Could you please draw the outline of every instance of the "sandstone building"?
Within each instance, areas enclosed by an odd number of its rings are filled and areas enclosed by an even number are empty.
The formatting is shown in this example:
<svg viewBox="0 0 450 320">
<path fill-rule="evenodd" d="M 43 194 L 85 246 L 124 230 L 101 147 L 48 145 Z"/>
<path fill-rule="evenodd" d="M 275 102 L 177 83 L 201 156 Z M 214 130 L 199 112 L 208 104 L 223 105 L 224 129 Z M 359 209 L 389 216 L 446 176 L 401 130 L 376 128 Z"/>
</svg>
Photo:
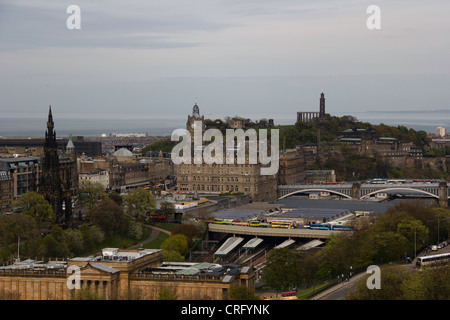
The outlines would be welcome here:
<svg viewBox="0 0 450 320">
<path fill-rule="evenodd" d="M 232 164 L 225 160 L 227 152 L 236 152 L 236 150 L 224 150 L 223 154 L 224 158 L 223 164 L 206 164 L 203 160 L 201 164 L 194 164 L 195 152 L 200 152 L 203 150 L 195 150 L 195 146 L 192 147 L 191 164 L 183 163 L 175 165 L 178 188 L 178 192 L 188 192 L 193 193 L 197 192 L 214 194 L 229 193 L 242 193 L 250 195 L 253 201 L 260 201 L 264 199 L 272 199 L 277 197 L 277 187 L 278 179 L 277 174 L 271 175 L 261 175 L 261 170 L 264 166 L 259 163 L 253 164 L 249 163 L 247 156 L 244 164 L 237 164 L 237 160 Z M 190 133 L 192 144 L 194 140 L 194 125 L 197 120 L 202 123 L 201 134 L 205 133 L 204 116 L 200 116 L 199 108 L 196 103 L 193 108 L 193 112 L 188 117 L 186 129 Z"/>
<path fill-rule="evenodd" d="M 124 192 L 128 189 L 153 184 L 159 184 L 165 181 L 167 176 L 173 176 L 175 172 L 174 166 L 169 154 L 160 152 L 155 154 L 151 152 L 150 157 L 141 157 L 134 154 L 130 151 L 122 148 L 110 155 L 94 157 L 90 157 L 82 156 L 78 158 L 79 185 L 83 185 L 86 181 L 99 182 L 108 190 L 120 192 Z"/>
<path fill-rule="evenodd" d="M 253 269 L 249 267 L 241 267 L 234 265 L 221 265 L 210 263 L 177 263 L 163 262 L 161 249 L 120 250 L 116 248 L 106 248 L 87 257 L 78 257 L 63 261 L 50 261 L 24 260 L 0 267 L 0 299 L 35 300 L 67 300 L 76 296 L 77 290 L 88 290 L 105 300 L 124 299 L 135 299 L 150 300 L 157 299 L 160 292 L 163 288 L 170 291 L 178 300 L 208 299 L 219 300 L 227 299 L 230 289 L 235 286 L 243 286 L 254 291 L 255 277 Z M 80 284 L 79 289 L 75 285 Z"/>
</svg>

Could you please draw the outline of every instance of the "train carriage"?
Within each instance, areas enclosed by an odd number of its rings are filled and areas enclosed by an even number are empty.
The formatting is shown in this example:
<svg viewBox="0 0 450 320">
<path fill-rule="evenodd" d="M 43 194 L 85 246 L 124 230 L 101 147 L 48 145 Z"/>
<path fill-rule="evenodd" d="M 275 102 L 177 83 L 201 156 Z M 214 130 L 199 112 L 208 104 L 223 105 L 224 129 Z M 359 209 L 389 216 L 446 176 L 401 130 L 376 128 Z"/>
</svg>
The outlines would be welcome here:
<svg viewBox="0 0 450 320">
<path fill-rule="evenodd" d="M 418 257 L 416 263 L 416 267 L 420 268 L 427 265 L 437 265 L 441 263 L 448 263 L 450 259 L 450 253 L 444 253 L 442 254 L 432 255 L 428 256 Z"/>
</svg>

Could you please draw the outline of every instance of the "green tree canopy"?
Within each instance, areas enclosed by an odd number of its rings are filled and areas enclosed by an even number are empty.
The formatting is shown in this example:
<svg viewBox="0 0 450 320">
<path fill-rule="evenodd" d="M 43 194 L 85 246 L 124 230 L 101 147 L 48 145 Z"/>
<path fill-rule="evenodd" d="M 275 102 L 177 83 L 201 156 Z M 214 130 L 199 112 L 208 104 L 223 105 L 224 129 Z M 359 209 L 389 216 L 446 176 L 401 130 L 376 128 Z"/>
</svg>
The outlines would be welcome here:
<svg viewBox="0 0 450 320">
<path fill-rule="evenodd" d="M 34 219 L 27 215 L 20 213 L 19 214 L 7 215 L 0 215 L 0 261 L 6 260 L 12 256 L 16 256 L 18 243 L 20 246 L 20 254 L 22 255 L 29 256 L 34 254 L 38 251 L 39 242 L 41 238 L 39 229 Z"/>
<path fill-rule="evenodd" d="M 103 185 L 102 184 L 98 182 L 94 182 L 87 180 L 88 181 L 83 181 L 83 183 L 79 185 L 79 192 L 81 203 L 89 208 L 91 208 L 101 199 L 106 197 L 105 189 Z"/>
<path fill-rule="evenodd" d="M 56 218 L 52 208 L 48 201 L 40 194 L 36 192 L 27 192 L 19 196 L 17 200 L 13 201 L 13 207 L 18 208 L 18 211 L 26 214 L 32 218 L 36 222 L 39 227 L 46 227 L 54 223 Z"/>
<path fill-rule="evenodd" d="M 191 224 L 180 224 L 179 226 L 175 227 L 172 233 L 173 235 L 176 234 L 181 234 L 185 235 L 188 240 L 189 244 L 193 239 L 200 236 L 200 231 L 195 225 Z"/>
<path fill-rule="evenodd" d="M 298 284 L 298 267 L 300 259 L 300 255 L 287 248 L 273 249 L 267 258 L 263 274 L 263 282 L 269 287 L 282 291 L 288 290 Z"/>
<path fill-rule="evenodd" d="M 104 199 L 100 204 L 91 208 L 88 214 L 92 222 L 100 227 L 105 234 L 106 235 L 119 234 L 123 234 L 127 230 L 128 222 L 127 218 L 122 207 L 112 200 L 108 199 Z"/>
<path fill-rule="evenodd" d="M 142 188 L 137 188 L 132 190 L 124 197 L 123 202 L 124 206 L 127 208 L 128 212 L 133 214 L 137 216 L 144 215 L 149 212 L 156 208 L 156 199 L 149 191 Z"/>
<path fill-rule="evenodd" d="M 177 234 L 169 236 L 162 244 L 161 247 L 162 248 L 165 260 L 180 261 L 184 261 L 184 257 L 188 252 L 188 240 L 186 236 L 182 234 Z"/>
</svg>

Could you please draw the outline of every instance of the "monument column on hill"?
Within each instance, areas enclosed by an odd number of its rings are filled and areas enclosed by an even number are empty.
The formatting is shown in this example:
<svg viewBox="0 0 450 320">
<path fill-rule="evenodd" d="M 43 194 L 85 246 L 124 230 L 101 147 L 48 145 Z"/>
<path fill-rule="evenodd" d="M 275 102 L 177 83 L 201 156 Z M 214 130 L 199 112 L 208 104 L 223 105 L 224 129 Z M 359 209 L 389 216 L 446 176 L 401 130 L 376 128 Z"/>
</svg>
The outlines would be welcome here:
<svg viewBox="0 0 450 320">
<path fill-rule="evenodd" d="M 320 103 L 319 119 L 321 119 L 325 118 L 325 99 L 323 91 L 321 94 Z"/>
</svg>

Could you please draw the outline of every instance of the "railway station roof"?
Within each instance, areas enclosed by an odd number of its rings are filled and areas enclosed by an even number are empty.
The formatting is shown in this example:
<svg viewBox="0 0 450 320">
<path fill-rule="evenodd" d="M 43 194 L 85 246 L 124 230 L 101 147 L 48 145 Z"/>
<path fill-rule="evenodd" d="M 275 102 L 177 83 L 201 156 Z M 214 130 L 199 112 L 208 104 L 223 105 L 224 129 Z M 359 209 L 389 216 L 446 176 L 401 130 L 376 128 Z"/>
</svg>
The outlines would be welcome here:
<svg viewBox="0 0 450 320">
<path fill-rule="evenodd" d="M 214 255 L 217 256 L 225 256 L 238 246 L 244 239 L 241 237 L 229 237 L 225 242 L 216 252 Z"/>
<path fill-rule="evenodd" d="M 293 244 L 294 242 L 295 244 L 295 240 L 289 239 L 287 240 L 286 240 L 282 243 L 275 247 L 273 248 L 275 249 L 279 249 L 287 247 Z"/>
<path fill-rule="evenodd" d="M 260 244 L 263 242 L 263 239 L 259 238 L 253 238 L 247 242 L 243 247 L 245 249 L 254 249 Z"/>
<path fill-rule="evenodd" d="M 299 247 L 297 250 L 302 251 L 306 251 L 313 248 L 317 247 L 325 243 L 319 240 L 315 239 L 315 240 L 310 241 L 307 243 Z"/>
</svg>

